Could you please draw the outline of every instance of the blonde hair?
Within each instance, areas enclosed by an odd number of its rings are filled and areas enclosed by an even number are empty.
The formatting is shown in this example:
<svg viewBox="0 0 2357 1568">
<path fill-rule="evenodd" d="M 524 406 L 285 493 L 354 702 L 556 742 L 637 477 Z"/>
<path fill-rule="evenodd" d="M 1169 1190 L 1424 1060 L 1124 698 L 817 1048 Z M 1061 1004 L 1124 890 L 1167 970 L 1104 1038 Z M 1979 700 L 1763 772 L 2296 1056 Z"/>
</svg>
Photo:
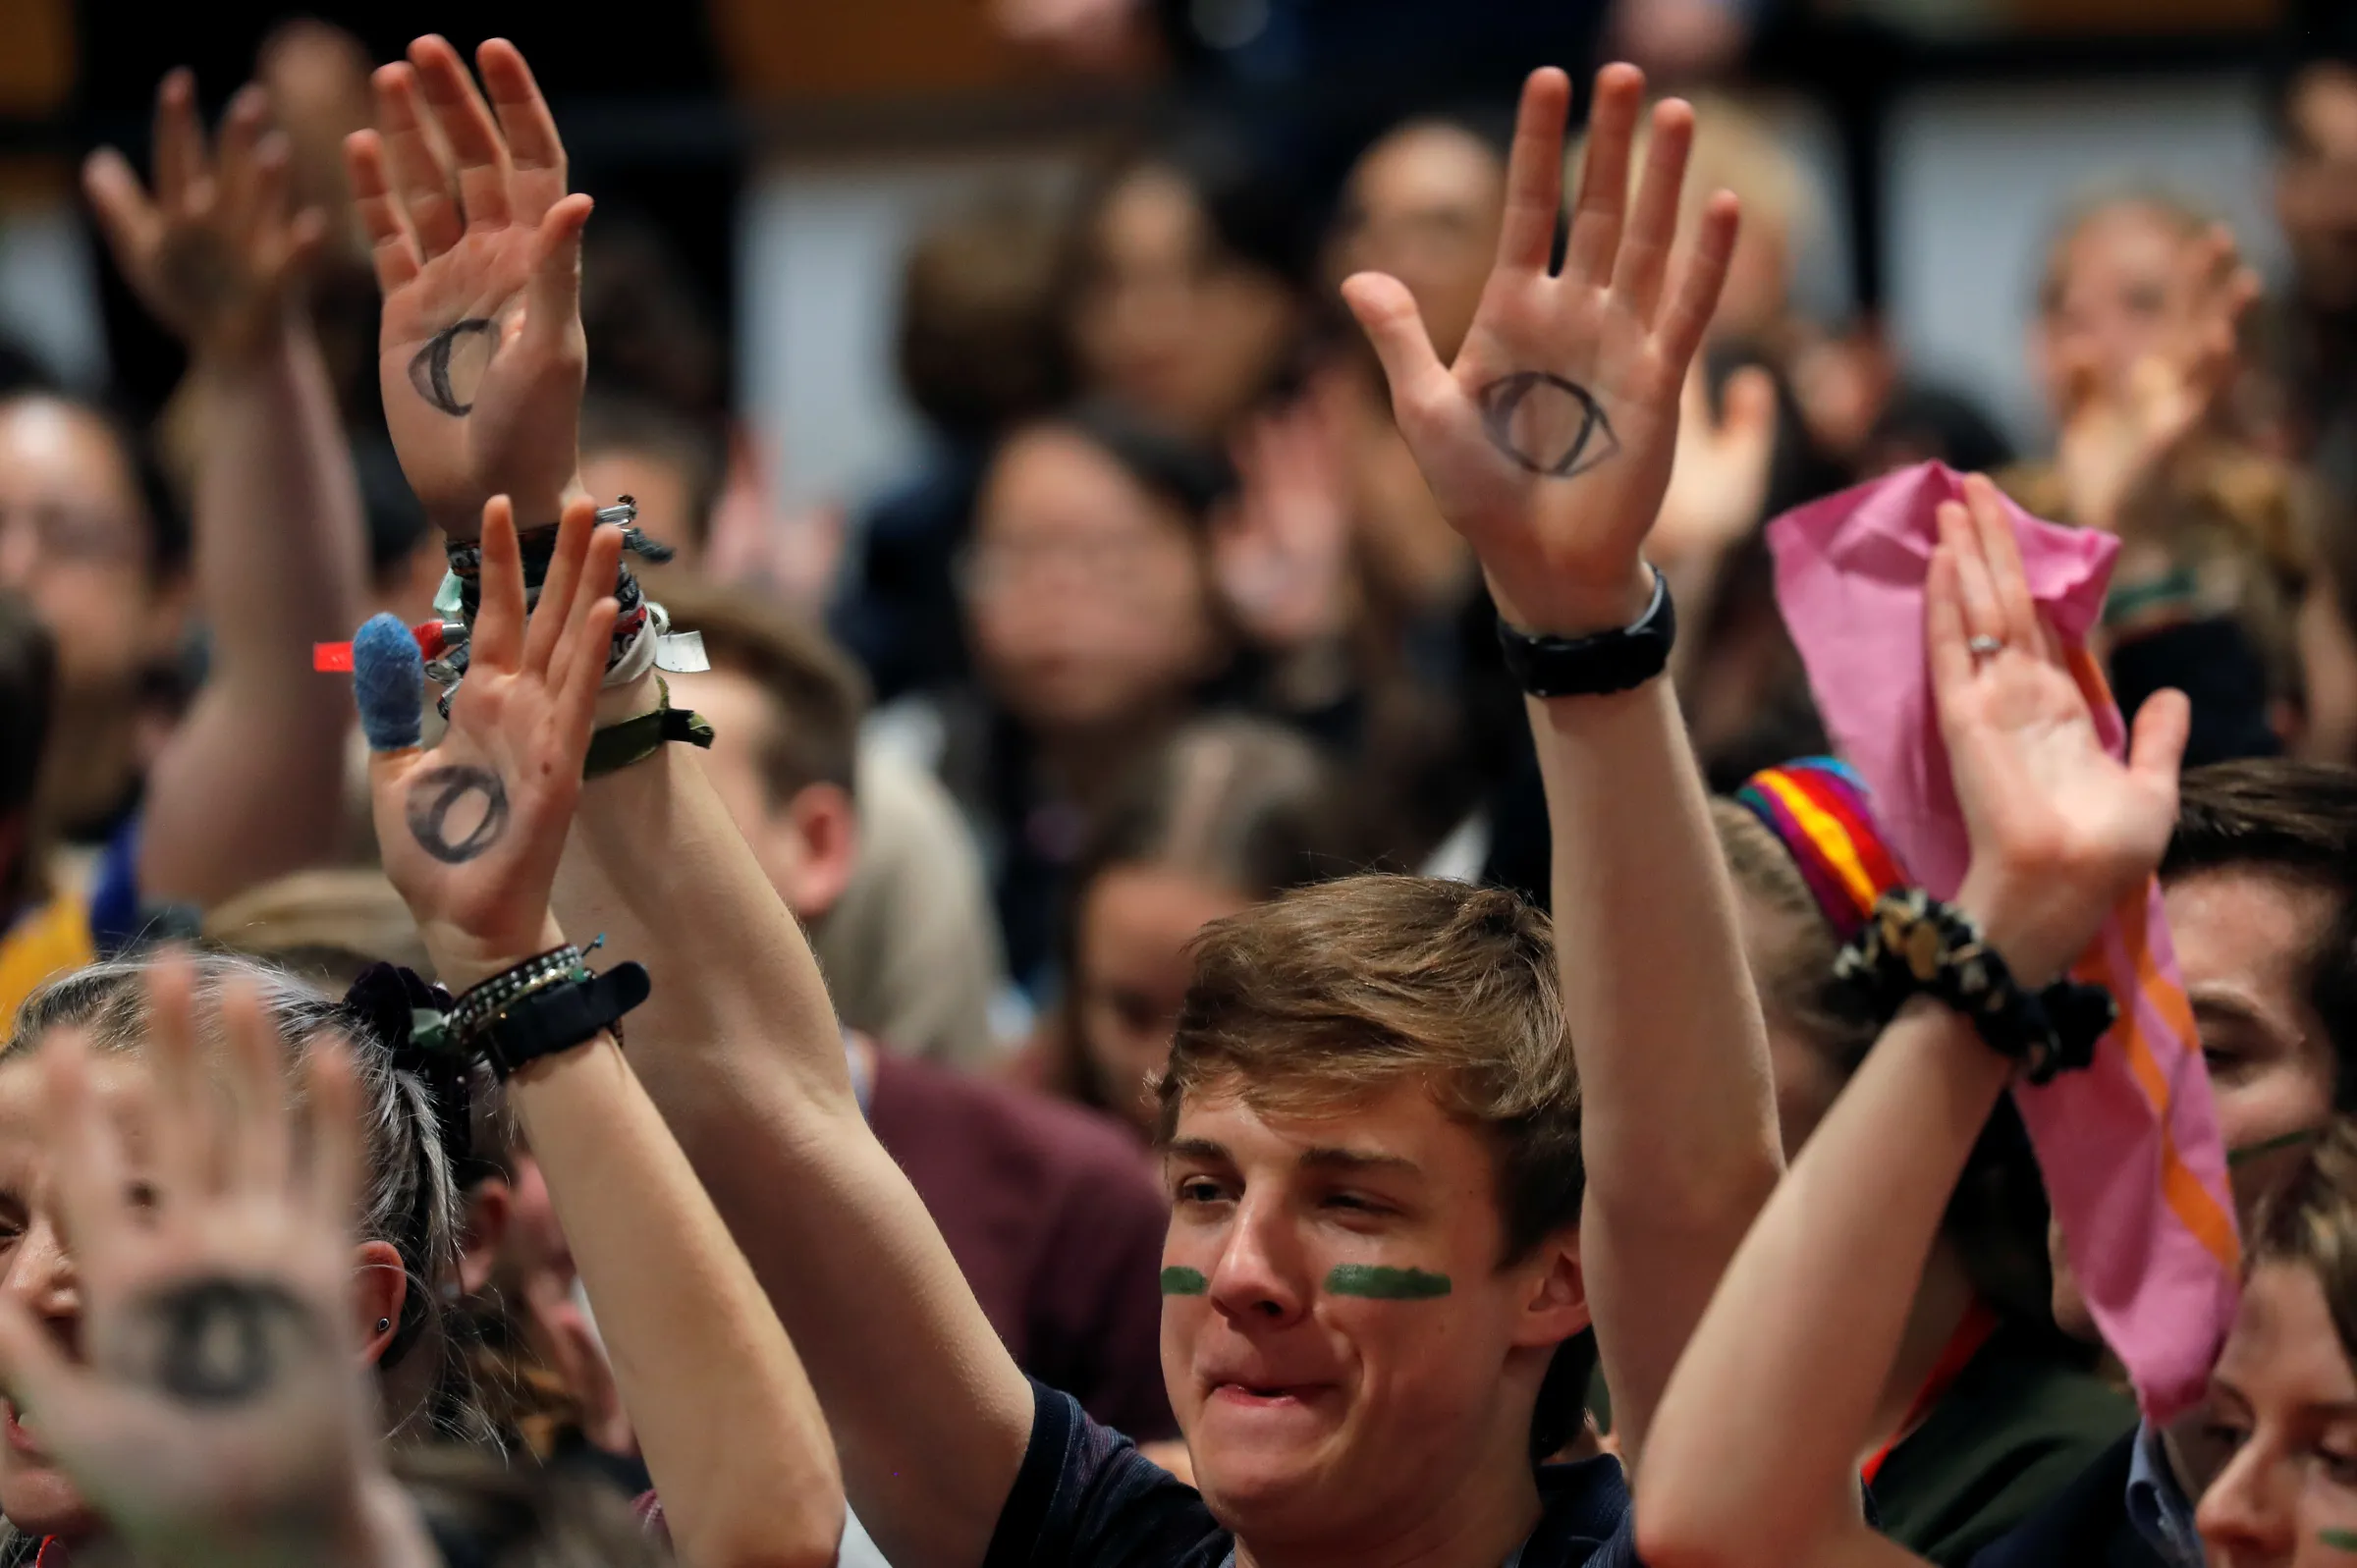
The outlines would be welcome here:
<svg viewBox="0 0 2357 1568">
<path fill-rule="evenodd" d="M 2247 1248 L 2246 1269 L 2269 1263 L 2291 1263 L 2307 1266 L 2319 1280 L 2345 1356 L 2357 1366 L 2357 1123 L 2342 1115 L 2331 1119 L 2289 1183 L 2263 1203 Z"/>
</svg>

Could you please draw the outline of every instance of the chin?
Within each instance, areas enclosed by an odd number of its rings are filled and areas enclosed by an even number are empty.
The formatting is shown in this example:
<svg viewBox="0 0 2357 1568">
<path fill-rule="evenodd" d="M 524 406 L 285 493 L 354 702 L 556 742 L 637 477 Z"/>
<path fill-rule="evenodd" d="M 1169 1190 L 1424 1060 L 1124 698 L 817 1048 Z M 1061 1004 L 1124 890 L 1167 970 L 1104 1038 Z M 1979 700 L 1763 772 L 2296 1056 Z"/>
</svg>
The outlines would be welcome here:
<svg viewBox="0 0 2357 1568">
<path fill-rule="evenodd" d="M 85 1540 L 95 1532 L 98 1516 L 79 1488 L 59 1470 L 29 1466 L 13 1458 L 0 1478 L 0 1512 L 19 1533 L 38 1538 L 56 1536 L 72 1541 Z"/>
</svg>

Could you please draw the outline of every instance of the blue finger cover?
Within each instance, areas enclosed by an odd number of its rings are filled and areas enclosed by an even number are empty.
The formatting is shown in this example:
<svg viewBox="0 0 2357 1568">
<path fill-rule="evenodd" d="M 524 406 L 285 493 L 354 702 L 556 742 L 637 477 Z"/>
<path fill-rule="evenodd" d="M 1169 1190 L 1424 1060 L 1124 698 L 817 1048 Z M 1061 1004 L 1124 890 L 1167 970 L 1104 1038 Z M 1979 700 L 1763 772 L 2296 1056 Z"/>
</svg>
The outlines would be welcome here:
<svg viewBox="0 0 2357 1568">
<path fill-rule="evenodd" d="M 395 616 L 378 613 L 360 627 L 353 642 L 355 691 L 363 732 L 372 751 L 392 751 L 417 746 L 421 738 L 424 676 L 422 655 L 413 632 Z"/>
</svg>

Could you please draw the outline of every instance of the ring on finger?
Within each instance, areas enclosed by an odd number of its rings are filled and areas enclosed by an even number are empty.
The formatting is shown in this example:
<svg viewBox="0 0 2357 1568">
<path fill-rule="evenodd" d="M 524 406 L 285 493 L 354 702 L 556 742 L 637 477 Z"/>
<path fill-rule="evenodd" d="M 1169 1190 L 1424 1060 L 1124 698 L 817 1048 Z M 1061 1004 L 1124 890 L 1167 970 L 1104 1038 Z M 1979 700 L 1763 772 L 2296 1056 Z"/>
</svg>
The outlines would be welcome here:
<svg viewBox="0 0 2357 1568">
<path fill-rule="evenodd" d="M 1990 658 L 2002 651 L 2006 645 L 2001 637 L 1984 633 L 1970 638 L 1967 644 L 1968 652 L 1977 659 Z"/>
</svg>

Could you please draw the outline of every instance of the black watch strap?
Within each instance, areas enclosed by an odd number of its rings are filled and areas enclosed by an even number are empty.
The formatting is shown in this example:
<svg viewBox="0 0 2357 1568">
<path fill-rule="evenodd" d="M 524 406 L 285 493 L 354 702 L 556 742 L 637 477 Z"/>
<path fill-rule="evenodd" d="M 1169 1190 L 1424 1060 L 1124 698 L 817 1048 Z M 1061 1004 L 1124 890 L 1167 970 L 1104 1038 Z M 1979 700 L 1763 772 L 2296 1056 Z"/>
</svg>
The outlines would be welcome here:
<svg viewBox="0 0 2357 1568">
<path fill-rule="evenodd" d="M 1659 676 L 1667 667 L 1677 629 L 1673 602 L 1665 575 L 1655 567 L 1653 599 L 1645 614 L 1628 627 L 1573 638 L 1533 634 L 1514 627 L 1501 617 L 1497 631 L 1507 667 L 1527 693 L 1542 698 L 1600 695 L 1629 690 Z"/>
<path fill-rule="evenodd" d="M 645 968 L 634 961 L 625 961 L 594 975 L 532 992 L 485 1021 L 473 1039 L 496 1075 L 503 1080 L 529 1061 L 577 1047 L 618 1026 L 623 1017 L 646 1000 L 652 988 Z"/>
</svg>

